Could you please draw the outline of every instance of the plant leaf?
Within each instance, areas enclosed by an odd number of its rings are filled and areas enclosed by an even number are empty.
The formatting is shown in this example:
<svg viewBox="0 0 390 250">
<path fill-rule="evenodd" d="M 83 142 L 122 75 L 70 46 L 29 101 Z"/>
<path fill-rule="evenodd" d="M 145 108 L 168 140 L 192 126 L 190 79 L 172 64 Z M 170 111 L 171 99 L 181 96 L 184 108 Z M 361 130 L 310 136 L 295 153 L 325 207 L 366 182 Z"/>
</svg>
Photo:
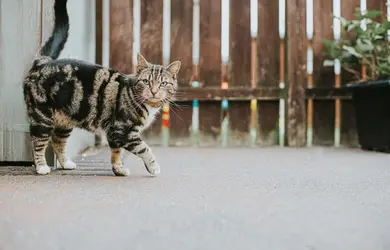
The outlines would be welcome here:
<svg viewBox="0 0 390 250">
<path fill-rule="evenodd" d="M 362 55 L 358 53 L 354 47 L 343 45 L 343 49 L 349 53 L 350 54 L 356 57 L 361 58 L 362 58 Z"/>
<path fill-rule="evenodd" d="M 357 41 L 357 46 L 360 51 L 365 52 L 372 52 L 370 51 L 374 50 L 374 46 L 370 40 L 366 39 L 363 40 L 363 39 L 358 38 Z"/>
</svg>

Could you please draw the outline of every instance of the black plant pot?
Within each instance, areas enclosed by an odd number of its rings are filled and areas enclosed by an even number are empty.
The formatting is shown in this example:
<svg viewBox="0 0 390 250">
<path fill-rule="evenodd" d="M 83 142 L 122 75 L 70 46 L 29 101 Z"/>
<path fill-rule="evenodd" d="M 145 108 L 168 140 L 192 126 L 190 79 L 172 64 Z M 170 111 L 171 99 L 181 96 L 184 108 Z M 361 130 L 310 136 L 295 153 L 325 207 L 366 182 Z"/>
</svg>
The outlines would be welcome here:
<svg viewBox="0 0 390 250">
<path fill-rule="evenodd" d="M 390 153 L 390 80 L 378 80 L 376 81 L 370 81 L 359 83 L 346 84 L 343 88 L 347 89 L 352 93 L 355 110 L 359 143 L 362 149 L 365 150 Z"/>
</svg>

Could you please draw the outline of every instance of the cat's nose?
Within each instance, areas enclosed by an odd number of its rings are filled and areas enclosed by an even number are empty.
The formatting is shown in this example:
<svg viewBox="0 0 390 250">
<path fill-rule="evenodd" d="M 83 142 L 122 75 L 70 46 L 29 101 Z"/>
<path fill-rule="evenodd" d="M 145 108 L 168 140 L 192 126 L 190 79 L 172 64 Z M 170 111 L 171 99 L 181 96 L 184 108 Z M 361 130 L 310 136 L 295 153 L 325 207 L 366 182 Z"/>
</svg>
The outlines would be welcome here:
<svg viewBox="0 0 390 250">
<path fill-rule="evenodd" d="M 155 90 L 151 89 L 151 93 L 153 96 L 154 98 L 157 92 L 157 90 Z"/>
</svg>

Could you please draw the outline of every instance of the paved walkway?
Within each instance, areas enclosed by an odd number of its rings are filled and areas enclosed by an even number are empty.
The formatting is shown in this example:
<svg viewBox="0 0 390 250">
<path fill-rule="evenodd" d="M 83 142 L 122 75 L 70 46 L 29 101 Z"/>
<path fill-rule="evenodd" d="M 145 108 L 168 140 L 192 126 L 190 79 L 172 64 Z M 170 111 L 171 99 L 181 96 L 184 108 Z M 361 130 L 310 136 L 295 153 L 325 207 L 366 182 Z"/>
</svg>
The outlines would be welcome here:
<svg viewBox="0 0 390 250">
<path fill-rule="evenodd" d="M 134 250 L 138 249 L 179 250 L 195 249 L 202 250 L 274 249 L 289 250 L 301 249 L 348 250 L 371 250 L 390 249 L 390 156 L 385 154 L 361 152 L 357 150 L 311 149 L 215 149 L 155 148 L 155 152 L 162 167 L 162 174 L 156 178 L 150 178 L 139 160 L 131 155 L 126 156 L 126 165 L 132 169 L 133 175 L 125 178 L 113 177 L 107 164 L 107 152 L 85 160 L 79 159 L 83 166 L 88 165 L 77 172 L 55 172 L 49 176 L 17 175 L 0 176 L 0 250 L 71 249 L 95 249 Z"/>
</svg>

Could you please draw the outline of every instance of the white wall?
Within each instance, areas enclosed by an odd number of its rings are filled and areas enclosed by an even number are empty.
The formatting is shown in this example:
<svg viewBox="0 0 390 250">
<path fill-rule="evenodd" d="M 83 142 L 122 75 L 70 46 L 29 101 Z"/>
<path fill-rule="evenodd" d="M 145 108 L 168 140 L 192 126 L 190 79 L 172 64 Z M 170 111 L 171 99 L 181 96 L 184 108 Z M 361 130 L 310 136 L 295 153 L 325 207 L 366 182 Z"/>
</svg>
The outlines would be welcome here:
<svg viewBox="0 0 390 250">
<path fill-rule="evenodd" d="M 31 143 L 28 135 L 29 128 L 26 117 L 26 110 L 23 98 L 23 90 L 22 85 L 24 75 L 31 65 L 32 60 L 39 44 L 39 26 L 40 20 L 39 16 L 40 0 L 0 0 L 0 161 L 32 161 L 32 156 Z"/>
<path fill-rule="evenodd" d="M 51 35 L 53 24 L 53 6 L 54 0 L 12 0 L 0 0 L 0 124 L 0 161 L 32 161 L 31 143 L 28 134 L 28 125 L 26 117 L 26 111 L 23 99 L 22 84 L 24 75 L 31 65 L 32 60 L 39 48 L 40 32 L 40 11 L 42 2 L 42 43 Z M 70 34 L 69 39 L 60 57 L 64 58 L 75 58 L 85 60 L 93 63 L 95 59 L 95 0 L 68 0 L 68 11 L 70 19 Z M 75 156 L 80 150 L 88 145 L 94 144 L 94 135 L 76 128 L 70 137 L 67 149 L 71 157 Z"/>
</svg>

